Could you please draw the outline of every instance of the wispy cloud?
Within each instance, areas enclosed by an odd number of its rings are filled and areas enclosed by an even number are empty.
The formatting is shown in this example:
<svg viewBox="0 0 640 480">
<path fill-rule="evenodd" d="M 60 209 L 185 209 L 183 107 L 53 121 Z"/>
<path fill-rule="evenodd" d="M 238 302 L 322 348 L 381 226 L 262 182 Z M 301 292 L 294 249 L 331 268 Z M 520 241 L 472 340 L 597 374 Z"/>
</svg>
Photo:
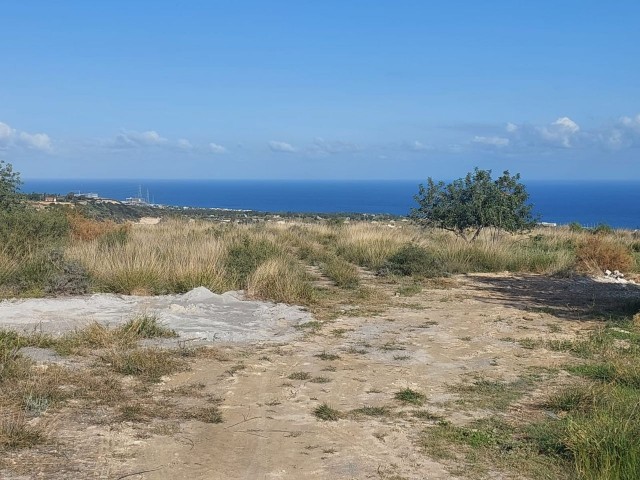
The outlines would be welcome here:
<svg viewBox="0 0 640 480">
<path fill-rule="evenodd" d="M 193 145 L 192 144 L 189 140 L 185 139 L 180 139 L 177 141 L 177 145 L 179 149 L 180 148 L 184 150 L 189 150 L 193 149 Z"/>
<path fill-rule="evenodd" d="M 123 131 L 117 135 L 110 145 L 115 148 L 129 148 L 152 147 L 168 145 L 169 141 L 153 130 L 141 132 L 133 131 Z"/>
<path fill-rule="evenodd" d="M 267 142 L 269 147 L 273 152 L 278 152 L 291 153 L 296 152 L 296 148 L 290 144 L 286 142 L 280 141 L 272 141 Z"/>
<path fill-rule="evenodd" d="M 496 147 L 504 147 L 509 145 L 510 141 L 508 138 L 497 136 L 475 136 L 472 141 L 476 143 Z"/>
<path fill-rule="evenodd" d="M 211 153 L 218 154 L 223 154 L 228 152 L 228 150 L 223 146 L 212 142 L 208 144 L 208 148 Z"/>
<path fill-rule="evenodd" d="M 52 151 L 52 142 L 50 137 L 45 133 L 32 133 L 18 130 L 5 123 L 0 122 L 0 149 L 5 150 L 11 148 L 24 148 L 47 152 Z"/>
</svg>

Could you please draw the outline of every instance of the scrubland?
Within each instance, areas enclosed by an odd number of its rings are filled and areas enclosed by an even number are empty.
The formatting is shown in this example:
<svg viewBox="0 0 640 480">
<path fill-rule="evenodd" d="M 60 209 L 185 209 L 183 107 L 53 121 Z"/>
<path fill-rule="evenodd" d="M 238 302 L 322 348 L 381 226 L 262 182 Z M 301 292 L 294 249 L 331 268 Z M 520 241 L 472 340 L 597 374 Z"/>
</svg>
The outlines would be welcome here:
<svg viewBox="0 0 640 480">
<path fill-rule="evenodd" d="M 467 242 L 447 232 L 421 229 L 407 222 L 264 223 L 245 225 L 169 219 L 155 226 L 92 221 L 76 213 L 31 212 L 0 226 L 0 294 L 1 298 L 105 292 L 135 295 L 177 294 L 202 285 L 213 291 L 244 290 L 249 298 L 304 305 L 318 318 L 300 332 L 325 349 L 307 354 L 316 362 L 347 362 L 340 357 L 354 358 L 348 379 L 377 362 L 373 349 L 389 357 L 384 361 L 402 365 L 418 354 L 393 338 L 376 347 L 367 343 L 347 342 L 367 319 L 394 326 L 387 312 L 404 312 L 412 319 L 423 311 L 440 311 L 438 321 L 409 325 L 414 331 L 437 328 L 453 313 L 485 322 L 480 302 L 464 305 L 471 288 L 461 289 L 467 274 L 491 274 L 513 280 L 509 289 L 518 290 L 517 274 L 566 283 L 615 269 L 634 279 L 640 270 L 640 238 L 627 231 L 589 231 L 576 228 L 543 228 L 513 236 L 487 230 L 476 242 Z M 505 478 L 631 479 L 640 476 L 640 316 L 640 295 L 630 283 L 631 295 L 604 307 L 582 292 L 576 310 L 538 304 L 525 314 L 541 318 L 539 335 L 487 340 L 517 350 L 514 359 L 556 356 L 562 364 L 506 380 L 486 377 L 440 386 L 459 403 L 439 404 L 436 412 L 418 378 L 388 393 L 388 400 L 347 410 L 318 397 L 331 389 L 335 366 L 313 374 L 306 371 L 289 372 L 283 382 L 307 382 L 323 389 L 309 399 L 308 416 L 315 421 L 344 425 L 366 421 L 396 423 L 408 431 L 415 449 L 462 478 L 495 477 L 497 471 Z M 194 385 L 159 395 L 154 386 L 164 376 L 186 370 L 201 362 L 225 362 L 216 349 L 161 349 L 138 347 L 140 339 L 173 335 L 152 318 L 133 318 L 124 328 L 110 329 L 97 325 L 56 338 L 36 332 L 0 332 L 0 453 L 13 455 L 55 440 L 55 429 L 46 422 L 48 413 L 65 408 L 100 409 L 105 423 L 162 421 L 153 428 L 175 429 L 174 420 L 187 419 L 214 424 L 225 421 L 223 400 Z M 18 352 L 24 347 L 50 348 L 65 358 L 94 358 L 79 369 L 56 365 L 42 370 Z M 220 367 L 227 377 L 238 378 L 246 368 L 244 353 L 235 364 Z M 533 329 L 498 317 L 485 325 L 495 328 L 505 322 L 514 332 L 524 334 Z M 504 413 L 524 398 L 530 415 L 505 418 Z M 408 473 L 381 470 L 380 478 L 414 478 Z M 456 338 L 457 343 L 473 343 L 478 332 Z M 559 319 L 585 323 L 570 328 Z M 461 422 L 460 411 L 472 412 Z M 0 459 L 0 469 L 13 467 Z M 263 353 L 260 362 L 270 362 Z M 494 300 L 490 293 L 482 301 Z"/>
</svg>

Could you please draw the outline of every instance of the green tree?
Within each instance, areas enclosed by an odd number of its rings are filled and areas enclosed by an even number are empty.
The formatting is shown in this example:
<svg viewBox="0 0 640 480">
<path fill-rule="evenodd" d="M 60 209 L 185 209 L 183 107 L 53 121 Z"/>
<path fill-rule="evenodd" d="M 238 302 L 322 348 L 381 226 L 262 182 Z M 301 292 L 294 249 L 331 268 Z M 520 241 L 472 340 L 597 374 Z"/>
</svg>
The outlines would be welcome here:
<svg viewBox="0 0 640 480">
<path fill-rule="evenodd" d="M 507 170 L 496 180 L 491 179 L 491 171 L 476 168 L 463 178 L 458 179 L 449 184 L 442 182 L 437 183 L 428 178 L 426 187 L 420 184 L 418 193 L 414 198 L 419 206 L 412 210 L 410 217 L 422 225 L 445 229 L 452 232 L 466 240 L 475 240 L 484 228 L 493 228 L 514 233 L 531 228 L 536 223 L 532 213 L 533 206 L 527 203 L 529 196 L 518 174 L 511 176 Z"/>
<path fill-rule="evenodd" d="M 20 179 L 19 173 L 14 171 L 12 165 L 1 160 L 0 161 L 0 211 L 7 211 L 12 209 L 21 204 L 21 198 L 18 192 L 18 188 L 22 183 Z"/>
</svg>

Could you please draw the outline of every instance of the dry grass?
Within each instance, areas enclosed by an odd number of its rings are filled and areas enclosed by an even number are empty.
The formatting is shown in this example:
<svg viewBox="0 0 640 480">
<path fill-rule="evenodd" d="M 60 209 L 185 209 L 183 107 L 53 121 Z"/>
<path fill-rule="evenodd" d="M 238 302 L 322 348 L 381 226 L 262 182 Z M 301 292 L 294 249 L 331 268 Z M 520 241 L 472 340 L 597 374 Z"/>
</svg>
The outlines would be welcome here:
<svg viewBox="0 0 640 480">
<path fill-rule="evenodd" d="M 270 300 L 287 303 L 307 304 L 313 302 L 313 291 L 303 267 L 296 262 L 286 258 L 281 257 L 271 259 L 260 265 L 248 280 L 247 291 L 250 297 Z"/>
<path fill-rule="evenodd" d="M 579 247 L 577 253 L 581 269 L 587 272 L 601 272 L 607 269 L 627 272 L 631 270 L 635 267 L 635 261 L 633 256 L 628 247 L 618 239 L 606 237 L 599 235 L 595 235 L 585 238 Z"/>
</svg>

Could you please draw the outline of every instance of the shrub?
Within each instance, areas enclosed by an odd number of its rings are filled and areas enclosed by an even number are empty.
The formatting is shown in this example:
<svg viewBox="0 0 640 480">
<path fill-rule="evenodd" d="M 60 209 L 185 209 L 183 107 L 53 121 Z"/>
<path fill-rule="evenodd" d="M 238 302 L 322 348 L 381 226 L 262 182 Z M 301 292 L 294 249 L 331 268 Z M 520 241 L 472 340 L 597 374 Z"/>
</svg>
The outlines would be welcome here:
<svg viewBox="0 0 640 480">
<path fill-rule="evenodd" d="M 49 294 L 54 295 L 80 295 L 88 293 L 90 289 L 90 279 L 87 270 L 81 265 L 75 262 L 64 262 L 59 272 L 52 275 L 47 280 L 44 291 Z"/>
<path fill-rule="evenodd" d="M 568 226 L 568 228 L 570 232 L 579 233 L 584 231 L 584 227 L 579 223 L 577 222 L 571 222 Z"/>
<path fill-rule="evenodd" d="M 226 262 L 226 269 L 233 278 L 235 283 L 238 288 L 244 288 L 248 279 L 256 270 L 259 266 L 267 260 L 274 257 L 280 253 L 280 249 L 271 241 L 261 238 L 253 238 L 245 235 L 240 241 L 230 247 L 227 254 Z"/>
<path fill-rule="evenodd" d="M 69 225 L 63 212 L 57 209 L 37 210 L 25 207 L 17 210 L 7 211 L 0 211 L 0 243 L 4 254 L 16 257 L 22 257 L 61 246 L 67 238 Z"/>
<path fill-rule="evenodd" d="M 635 260 L 633 256 L 626 246 L 612 239 L 604 238 L 601 236 L 592 236 L 586 238 L 583 244 L 579 246 L 577 253 L 580 264 L 584 270 L 589 271 L 596 269 L 603 270 L 608 269 L 612 270 L 629 271 L 635 266 Z"/>
<path fill-rule="evenodd" d="M 612 227 L 606 224 L 599 224 L 593 229 L 593 233 L 596 234 L 600 234 L 605 235 L 612 234 L 614 231 Z"/>
<path fill-rule="evenodd" d="M 383 274 L 387 272 L 394 274 L 406 276 L 412 275 L 430 277 L 444 275 L 443 263 L 431 253 L 425 249 L 416 245 L 408 244 L 403 247 L 389 258 L 382 269 Z"/>
</svg>

